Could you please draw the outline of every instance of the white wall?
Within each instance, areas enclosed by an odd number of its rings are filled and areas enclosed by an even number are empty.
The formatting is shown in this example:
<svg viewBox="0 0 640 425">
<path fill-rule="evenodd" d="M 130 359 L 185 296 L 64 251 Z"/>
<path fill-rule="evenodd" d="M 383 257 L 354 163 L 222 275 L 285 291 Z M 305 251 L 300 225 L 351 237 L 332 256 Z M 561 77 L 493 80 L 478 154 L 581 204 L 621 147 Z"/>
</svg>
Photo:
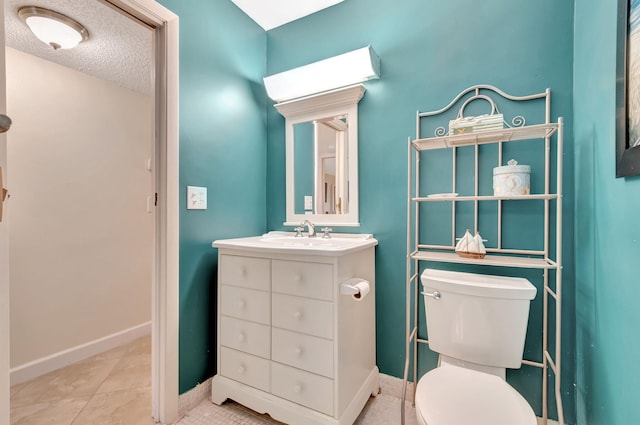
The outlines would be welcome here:
<svg viewBox="0 0 640 425">
<path fill-rule="evenodd" d="M 146 167 L 152 145 L 152 101 L 150 97 L 7 47 L 7 105 L 14 123 L 10 133 L 8 155 L 11 165 L 9 176 L 11 197 L 10 262 L 10 283 L 11 367 L 13 368 L 151 321 L 151 275 L 153 216 L 146 212 L 146 198 L 151 192 L 151 176 Z"/>
</svg>

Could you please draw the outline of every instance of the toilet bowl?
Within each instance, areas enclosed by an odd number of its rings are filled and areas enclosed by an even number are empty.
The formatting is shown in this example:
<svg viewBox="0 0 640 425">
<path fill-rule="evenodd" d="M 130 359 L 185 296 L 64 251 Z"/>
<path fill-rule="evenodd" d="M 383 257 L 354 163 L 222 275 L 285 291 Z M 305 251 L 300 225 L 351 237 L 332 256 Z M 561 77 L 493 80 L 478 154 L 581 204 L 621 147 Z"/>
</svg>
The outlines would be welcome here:
<svg viewBox="0 0 640 425">
<path fill-rule="evenodd" d="M 435 369 L 425 374 L 418 382 L 415 402 L 418 424 L 423 425 L 536 425 L 537 421 L 533 410 L 524 398 L 512 387 L 503 380 L 494 375 L 451 365 L 446 365 Z"/>
<path fill-rule="evenodd" d="M 429 269 L 425 269 L 421 276 L 427 322 L 429 348 L 439 354 L 439 367 L 426 373 L 418 382 L 415 395 L 417 420 L 420 425 L 536 425 L 537 419 L 528 402 L 512 387 L 505 381 L 505 368 L 520 368 L 527 327 L 530 300 L 535 297 L 536 289 L 527 279 Z"/>
</svg>

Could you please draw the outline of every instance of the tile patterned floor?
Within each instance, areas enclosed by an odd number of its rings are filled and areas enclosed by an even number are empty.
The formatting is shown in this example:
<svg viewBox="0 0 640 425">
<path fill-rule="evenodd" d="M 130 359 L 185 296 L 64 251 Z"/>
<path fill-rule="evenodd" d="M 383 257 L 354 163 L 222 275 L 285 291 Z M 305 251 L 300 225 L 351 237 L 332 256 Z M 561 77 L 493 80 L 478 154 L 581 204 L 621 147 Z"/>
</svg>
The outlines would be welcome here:
<svg viewBox="0 0 640 425">
<path fill-rule="evenodd" d="M 151 359 L 151 348 L 150 337 L 144 337 L 125 345 L 87 359 L 62 369 L 57 370 L 22 384 L 11 387 L 11 425 L 154 425 L 150 415 Z"/>
<path fill-rule="evenodd" d="M 218 406 L 206 400 L 188 412 L 176 425 L 282 425 L 282 423 L 274 420 L 266 415 L 261 415 L 233 402 L 225 402 L 222 406 Z M 376 397 L 371 397 L 354 425 L 400 425 L 400 408 L 399 399 L 388 395 L 381 394 Z M 405 412 L 406 418 L 405 425 L 416 425 L 415 410 L 407 403 Z"/>
<path fill-rule="evenodd" d="M 151 348 L 150 337 L 144 337 L 133 342 L 11 388 L 11 414 L 10 425 L 154 425 L 150 414 L 151 407 L 150 356 Z M 227 402 L 219 407 L 206 399 L 184 415 L 177 425 L 283 425 L 266 415 L 261 415 L 234 402 Z M 355 425 L 387 425 L 400 424 L 399 399 L 385 394 L 370 398 Z M 415 410 L 407 405 L 406 425 L 416 425 Z"/>
</svg>

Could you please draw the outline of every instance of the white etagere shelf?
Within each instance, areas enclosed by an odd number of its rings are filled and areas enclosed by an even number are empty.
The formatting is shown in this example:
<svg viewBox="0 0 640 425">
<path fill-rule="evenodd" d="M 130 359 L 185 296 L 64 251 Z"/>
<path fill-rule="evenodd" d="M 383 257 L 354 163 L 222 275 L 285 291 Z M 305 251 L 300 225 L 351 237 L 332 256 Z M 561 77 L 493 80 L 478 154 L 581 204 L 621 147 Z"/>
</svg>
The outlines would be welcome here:
<svg viewBox="0 0 640 425">
<path fill-rule="evenodd" d="M 553 389 L 558 423 L 564 425 L 560 385 L 561 368 L 562 242 L 562 166 L 563 118 L 550 122 L 550 90 L 527 96 L 511 96 L 491 85 L 477 85 L 464 90 L 442 109 L 428 112 L 418 112 L 416 116 L 416 139 L 409 139 L 408 166 L 407 243 L 407 275 L 406 354 L 403 393 L 406 389 L 411 358 L 413 362 L 413 383 L 418 381 L 418 344 L 429 344 L 418 336 L 418 324 L 425 319 L 418 314 L 420 262 L 429 262 L 490 266 L 542 270 L 543 287 L 538 296 L 542 296 L 542 351 L 539 355 L 539 360 L 523 359 L 522 364 L 540 368 L 542 373 L 542 423 L 546 425 L 549 415 L 549 374 L 554 373 Z M 479 194 L 479 145 L 497 144 L 497 164 L 503 164 L 503 143 L 516 141 L 527 143 L 542 143 L 544 151 L 544 181 L 541 193 L 515 196 L 492 196 Z M 460 103 L 458 117 L 463 116 L 464 108 L 475 100 L 489 101 L 493 114 L 498 111 L 494 98 L 509 102 L 537 101 L 544 104 L 544 123 L 525 126 L 525 117 L 515 116 L 510 124 L 505 122 L 506 128 L 450 135 L 445 127 L 435 127 L 435 137 L 422 138 L 424 119 L 443 119 L 444 114 Z M 487 255 L 481 259 L 464 258 L 455 253 L 456 205 L 462 202 L 473 203 L 473 230 L 477 232 L 480 212 L 479 204 L 487 201 L 496 202 L 497 244 L 487 249 Z M 503 230 L 502 216 L 504 202 L 534 201 L 544 203 L 540 217 L 542 230 L 542 250 L 506 248 L 502 246 Z M 420 155 L 429 155 L 428 150 L 447 149 L 452 150 L 452 194 L 422 194 L 420 189 L 421 179 Z M 430 215 L 419 208 L 421 203 L 451 203 L 451 230 L 450 245 L 434 245 L 419 242 L 422 235 L 420 223 L 421 217 Z M 475 147 L 474 179 L 474 194 L 458 196 L 456 186 L 457 149 L 466 146 Z M 550 326 L 554 326 L 554 345 L 550 346 Z M 551 188 L 551 176 L 555 176 L 555 188 Z M 552 145 L 555 145 L 555 158 L 552 158 Z M 549 296 L 556 302 L 551 308 Z M 552 159 L 555 159 L 555 169 L 551 169 Z M 550 215 L 553 209 L 555 214 L 554 220 Z M 404 424 L 404 408 L 401 417 Z M 428 220 L 438 219 L 430 216 Z"/>
<path fill-rule="evenodd" d="M 417 197 L 411 198 L 412 201 L 417 202 L 449 202 L 472 201 L 507 201 L 512 200 L 517 201 L 555 199 L 559 196 L 556 194 L 533 194 L 529 195 L 505 196 L 466 196 L 444 197 Z"/>
<path fill-rule="evenodd" d="M 462 258 L 454 252 L 418 251 L 410 255 L 413 260 L 431 261 L 453 263 L 509 267 L 524 268 L 547 269 L 557 269 L 557 264 L 553 261 L 546 258 L 537 258 L 487 254 L 484 258 L 480 259 Z"/>
<path fill-rule="evenodd" d="M 474 133 L 451 135 L 445 135 L 428 138 L 418 139 L 411 142 L 414 148 L 419 151 L 471 145 L 537 139 L 546 138 L 552 136 L 558 129 L 558 123 L 548 123 L 535 125 Z"/>
</svg>

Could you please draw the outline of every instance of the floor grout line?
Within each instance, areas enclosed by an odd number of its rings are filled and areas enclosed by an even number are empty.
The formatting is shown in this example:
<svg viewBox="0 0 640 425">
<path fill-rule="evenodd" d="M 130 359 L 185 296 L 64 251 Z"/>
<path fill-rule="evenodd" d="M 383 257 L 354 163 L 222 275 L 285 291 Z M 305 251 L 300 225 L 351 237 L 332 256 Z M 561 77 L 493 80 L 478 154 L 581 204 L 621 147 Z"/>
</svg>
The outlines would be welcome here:
<svg viewBox="0 0 640 425">
<path fill-rule="evenodd" d="M 78 412 L 73 419 L 68 425 L 73 425 L 80 416 L 85 410 L 86 408 L 96 396 L 98 391 L 111 375 L 114 371 L 117 366 L 126 356 L 126 351 L 121 356 L 117 357 L 117 360 L 103 379 L 96 387 L 92 394 L 82 408 Z"/>
<path fill-rule="evenodd" d="M 73 425 L 74 423 L 86 408 L 87 406 L 93 398 L 93 396 L 91 396 L 84 405 L 78 412 L 74 417 L 69 424 L 69 425 Z"/>
</svg>

